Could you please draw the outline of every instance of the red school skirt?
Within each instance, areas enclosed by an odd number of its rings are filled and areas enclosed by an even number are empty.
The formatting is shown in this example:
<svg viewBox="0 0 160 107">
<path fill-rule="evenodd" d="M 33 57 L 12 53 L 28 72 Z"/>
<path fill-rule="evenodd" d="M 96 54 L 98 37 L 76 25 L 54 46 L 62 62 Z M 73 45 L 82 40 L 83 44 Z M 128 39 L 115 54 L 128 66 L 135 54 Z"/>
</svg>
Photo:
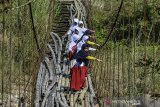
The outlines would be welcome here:
<svg viewBox="0 0 160 107">
<path fill-rule="evenodd" d="M 71 69 L 71 75 L 70 84 L 70 88 L 73 90 L 79 91 L 81 88 L 85 88 L 86 86 L 86 79 L 88 72 L 88 67 L 86 66 L 80 66 L 80 67 L 76 65 Z"/>
</svg>

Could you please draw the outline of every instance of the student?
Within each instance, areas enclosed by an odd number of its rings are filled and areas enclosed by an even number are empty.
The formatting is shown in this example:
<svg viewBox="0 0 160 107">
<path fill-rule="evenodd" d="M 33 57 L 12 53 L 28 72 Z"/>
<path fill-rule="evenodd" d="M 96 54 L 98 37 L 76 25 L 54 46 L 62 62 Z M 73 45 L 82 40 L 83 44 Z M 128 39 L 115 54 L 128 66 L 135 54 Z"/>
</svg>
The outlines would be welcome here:
<svg viewBox="0 0 160 107">
<path fill-rule="evenodd" d="M 76 28 L 75 31 L 73 35 L 71 37 L 71 43 L 69 45 L 69 49 L 68 47 L 69 55 L 68 53 L 69 57 L 70 61 L 71 60 L 75 58 L 73 57 L 75 53 L 76 53 L 81 50 L 82 45 L 86 43 L 86 44 L 95 45 L 99 46 L 99 45 L 95 43 L 88 40 L 90 35 L 93 34 L 91 32 L 87 30 L 85 33 L 85 36 L 84 36 L 80 38 L 79 33 L 79 32 Z M 96 49 L 89 47 L 89 50 L 96 50 Z"/>
<path fill-rule="evenodd" d="M 77 44 L 77 54 L 81 49 L 83 44 L 88 44 L 89 46 L 89 50 L 93 50 L 93 51 L 97 49 L 93 48 L 91 48 L 91 45 L 95 45 L 98 46 L 100 45 L 93 42 L 89 41 L 89 36 L 85 35 L 86 36 L 83 36 L 81 41 Z"/>
<path fill-rule="evenodd" d="M 79 30 L 79 35 L 82 36 L 83 36 L 84 33 L 88 30 L 92 33 L 95 33 L 95 31 L 91 30 L 88 29 L 84 27 L 83 21 L 79 21 L 77 29 Z"/>
<path fill-rule="evenodd" d="M 69 44 L 68 50 L 68 54 L 69 60 L 71 60 L 75 58 L 73 57 L 74 55 L 77 51 L 77 44 L 76 44 L 79 38 L 76 34 L 75 37 L 73 34 L 72 40 Z"/>
<path fill-rule="evenodd" d="M 79 34 L 78 36 L 79 32 L 76 28 L 70 39 L 70 42 L 68 48 L 68 57 L 70 61 L 74 59 L 75 59 L 74 56 L 74 55 L 77 51 L 77 43 L 80 38 Z M 76 61 L 73 61 L 70 63 L 74 62 Z M 73 65 L 75 64 L 70 64 Z"/>
<path fill-rule="evenodd" d="M 71 36 L 70 41 L 73 42 L 74 42 L 73 39 L 75 37 L 78 39 L 80 39 L 79 32 L 77 28 L 76 28 Z"/>
<path fill-rule="evenodd" d="M 94 60 L 101 61 L 101 60 L 91 56 L 89 56 L 89 46 L 86 44 L 85 43 L 82 47 L 82 48 L 76 55 L 76 61 L 77 61 L 73 68 L 71 69 L 71 73 L 70 86 L 71 90 L 76 91 L 78 91 L 86 87 L 86 79 L 88 71 L 88 61 L 90 60 Z"/>
<path fill-rule="evenodd" d="M 79 20 L 80 19 L 75 18 L 73 23 L 70 27 L 67 33 L 69 35 L 71 35 L 74 31 L 77 26 L 78 26 Z"/>
<path fill-rule="evenodd" d="M 73 41 L 69 43 L 68 52 L 68 54 L 69 64 L 71 68 L 75 65 L 76 61 L 75 59 L 75 55 L 77 51 L 77 44 L 76 43 L 79 38 L 78 39 L 75 35 L 73 38 Z"/>
<path fill-rule="evenodd" d="M 79 21 L 78 27 L 77 27 L 79 30 L 79 35 L 82 36 L 83 36 L 83 35 L 87 29 L 87 28 L 84 27 L 83 21 Z"/>
</svg>

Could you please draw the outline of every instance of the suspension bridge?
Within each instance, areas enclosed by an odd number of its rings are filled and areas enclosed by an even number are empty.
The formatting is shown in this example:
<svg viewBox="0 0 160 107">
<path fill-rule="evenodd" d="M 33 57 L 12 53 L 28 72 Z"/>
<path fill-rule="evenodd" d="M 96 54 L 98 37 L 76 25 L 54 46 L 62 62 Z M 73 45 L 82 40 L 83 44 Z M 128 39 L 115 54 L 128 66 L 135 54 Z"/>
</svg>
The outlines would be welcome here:
<svg viewBox="0 0 160 107">
<path fill-rule="evenodd" d="M 63 107 L 67 107 L 71 106 L 72 107 L 79 106 L 84 107 L 84 106 L 88 107 L 92 105 L 94 106 L 93 97 L 95 96 L 90 75 L 88 75 L 87 80 L 88 80 L 87 85 L 88 83 L 87 88 L 86 88 L 79 92 L 73 93 L 69 91 L 69 86 L 70 82 L 69 78 L 64 76 L 70 74 L 70 66 L 66 56 L 64 55 L 67 50 L 67 47 L 70 41 L 69 39 L 71 35 L 66 34 L 68 30 L 70 25 L 73 21 L 74 18 L 78 18 L 84 22 L 85 27 L 87 27 L 86 18 L 87 20 L 87 13 L 84 6 L 81 1 L 77 0 L 59 0 L 58 3 L 59 4 L 61 9 L 60 10 L 58 17 L 55 18 L 51 17 L 53 18 L 52 23 L 54 23 L 52 27 L 51 25 L 52 32 L 49 32 L 50 35 L 48 39 L 48 43 L 45 44 L 46 50 L 42 52 L 42 51 L 37 40 L 37 34 L 36 34 L 33 16 L 31 3 L 36 2 L 34 1 L 30 1 L 24 4 L 17 7 L 11 8 L 7 9 L 9 10 L 3 10 L 7 12 L 14 11 L 14 9 L 18 9 L 27 6 L 25 5 L 29 5 L 29 9 L 30 15 L 27 17 L 30 17 L 31 25 L 33 29 L 34 42 L 36 45 L 35 47 L 39 54 L 44 54 L 45 58 L 42 58 L 42 62 L 40 62 L 40 66 L 38 72 L 35 74 L 30 74 L 31 77 L 22 77 L 20 76 L 18 82 L 19 80 L 19 86 L 15 86 L 15 90 L 13 87 L 13 83 L 10 82 L 13 80 L 9 80 L 10 84 L 8 94 L 4 93 L 4 86 L 3 86 L 5 77 L 3 77 L 4 70 L 2 67 L 2 75 L 1 73 L 2 81 L 2 101 L 1 106 L 5 106 L 22 107 L 26 106 L 45 107 L 57 107 L 61 106 Z M 3 14 L 3 21 L 5 22 L 6 18 L 5 17 L 6 13 L 2 10 Z M 30 88 L 31 84 L 35 84 L 35 91 Z M 48 18 L 48 23 L 50 17 L 51 13 L 49 13 Z M 4 39 L 6 38 L 2 38 L 2 45 L 5 40 Z M 11 79 L 12 78 L 11 71 L 10 74 L 9 79 Z M 3 28 L 7 27 L 3 23 Z M 2 48 L 2 57 L 4 53 Z M 3 62 L 4 64 L 4 59 L 2 58 L 2 64 Z M 23 73 L 21 74 L 19 70 L 19 75 L 23 75 Z M 53 1 L 51 1 L 50 6 L 52 5 Z M 12 69 L 12 65 L 11 64 L 10 69 L 11 70 Z M 20 28 L 21 24 L 18 28 L 22 29 L 24 28 Z M 4 35 L 5 30 L 2 34 Z M 22 80 L 24 80 L 23 83 L 22 82 L 21 84 Z M 17 40 L 21 41 L 21 39 Z M 24 62 L 20 62 L 21 64 Z M 11 45 L 10 48 L 12 48 Z M 9 50 L 12 51 L 12 49 Z M 9 63 L 12 64 L 12 62 Z M 11 42 L 10 45 L 12 44 Z M 11 51 L 10 54 L 11 56 Z M 31 81 L 36 81 L 34 82 Z M 33 101 L 30 100 L 35 100 Z"/>
<path fill-rule="evenodd" d="M 93 103 L 93 98 L 95 95 L 90 75 L 88 75 L 87 80 L 88 80 L 87 84 L 88 87 L 80 91 L 81 92 L 72 93 L 69 88 L 70 86 L 70 81 L 68 77 L 66 76 L 70 74 L 70 66 L 68 62 L 67 57 L 63 57 L 63 55 L 67 50 L 68 45 L 70 41 L 70 35 L 65 35 L 69 27 L 70 23 L 73 23 L 73 18 L 77 17 L 84 22 L 86 28 L 87 26 L 86 20 L 87 14 L 85 8 L 81 2 L 77 0 L 78 1 L 62 1 L 61 5 L 62 9 L 60 13 L 59 21 L 56 21 L 57 24 L 53 27 L 53 32 L 50 33 L 51 39 L 49 43 L 48 45 L 47 43 L 48 49 L 47 55 L 45 58 L 43 63 L 42 61 L 40 68 L 37 79 L 36 92 L 36 107 L 44 106 L 49 107 L 61 106 L 64 107 L 84 107 L 95 106 L 94 101 Z M 57 35 L 64 35 L 61 40 L 61 38 Z"/>
<path fill-rule="evenodd" d="M 147 52 L 147 42 L 144 46 L 144 50 L 136 47 L 136 41 L 135 37 L 130 37 L 129 40 L 133 39 L 134 43 L 129 47 L 118 44 L 107 43 L 111 37 L 123 5 L 123 0 L 121 2 L 108 35 L 100 50 L 94 55 L 97 57 L 103 59 L 104 64 L 93 62 L 90 65 L 92 66 L 86 79 L 87 81 L 87 87 L 80 91 L 73 93 L 70 89 L 70 80 L 69 76 L 71 67 L 68 60 L 66 53 L 70 40 L 71 35 L 67 35 L 67 32 L 74 18 L 78 18 L 84 22 L 84 26 L 88 28 L 90 20 L 90 0 L 57 0 L 59 1 L 52 0 L 48 3 L 48 7 L 42 11 L 41 5 L 46 2 L 41 2 L 39 8 L 43 15 L 46 11 L 47 15 L 43 20 L 35 21 L 35 19 L 42 16 L 34 17 L 33 15 L 38 9 L 34 11 L 32 6 L 38 4 L 36 0 L 33 0 L 22 3 L 18 0 L 18 6 L 13 8 L 11 3 L 11 8 L 3 3 L 0 9 L 1 18 L 0 29 L 2 28 L 2 32 L 0 32 L 1 54 L 0 53 L 1 63 L 1 69 L 0 77 L 1 81 L 0 86 L 0 107 L 73 107 L 159 107 L 158 88 L 155 78 L 159 77 L 152 72 L 152 79 L 151 81 L 153 86 L 148 86 L 153 88 L 151 93 L 147 87 L 149 80 L 147 72 L 147 66 L 152 66 L 152 70 L 148 71 L 157 71 L 158 62 L 155 57 L 160 53 L 155 44 L 151 44 L 153 54 Z M 143 66 L 144 73 L 142 74 L 135 72 L 140 70 L 135 67 L 138 66 Z M 143 87 L 141 94 L 137 93 L 141 84 Z M 40 26 L 44 29 L 38 29 L 39 23 L 41 23 L 44 27 Z M 147 54 L 153 55 L 154 59 L 150 59 Z M 25 22 L 20 18 L 25 15 Z M 28 31 L 26 24 L 30 25 L 30 29 Z M 45 32 L 45 36 L 41 35 L 39 32 Z M 145 55 L 140 56 L 143 50 Z M 136 55 L 137 53 L 139 56 L 136 60 Z M 26 14 L 23 14 L 22 11 L 26 11 Z M 20 29 L 15 29 L 14 26 L 16 26 Z M 59 8 L 58 13 L 55 8 Z M 8 20 L 9 20 L 13 23 L 9 24 Z M 153 27 L 151 26 L 150 33 Z M 12 35 L 17 33 L 17 36 Z M 37 37 L 42 36 L 42 39 Z M 29 33 L 30 36 L 26 37 Z M 129 54 L 125 55 L 128 51 Z M 7 17 L 11 15 L 11 18 Z M 108 51 L 105 54 L 104 51 Z M 143 31 L 147 31 L 147 29 Z M 107 45 L 107 47 L 103 46 Z"/>
</svg>

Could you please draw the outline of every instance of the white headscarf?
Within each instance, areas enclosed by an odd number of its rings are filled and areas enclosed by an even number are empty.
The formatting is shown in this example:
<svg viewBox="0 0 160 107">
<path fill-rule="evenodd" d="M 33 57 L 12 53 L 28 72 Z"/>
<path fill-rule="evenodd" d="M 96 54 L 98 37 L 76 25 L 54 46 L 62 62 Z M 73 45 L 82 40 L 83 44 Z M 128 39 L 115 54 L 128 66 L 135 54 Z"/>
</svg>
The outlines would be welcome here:
<svg viewBox="0 0 160 107">
<path fill-rule="evenodd" d="M 77 54 L 81 49 L 83 44 L 85 44 L 85 41 L 89 39 L 89 37 L 85 35 L 85 37 L 84 35 L 82 39 L 77 45 Z"/>
<path fill-rule="evenodd" d="M 78 27 L 79 21 L 79 19 L 75 18 L 73 21 L 77 23 L 76 25 L 72 24 L 69 29 L 67 33 L 69 35 L 70 35 L 74 32 L 76 27 Z"/>
<path fill-rule="evenodd" d="M 80 19 L 76 18 L 75 17 L 74 22 L 78 23 L 80 21 L 78 20 Z"/>
<path fill-rule="evenodd" d="M 83 36 L 83 35 L 87 29 L 86 27 L 85 29 L 84 25 L 82 28 L 78 26 L 77 28 L 79 29 L 79 35 L 82 36 Z M 83 21 L 79 21 L 78 25 L 83 24 Z"/>
<path fill-rule="evenodd" d="M 84 23 L 83 22 L 83 21 L 79 21 L 79 25 Z"/>
</svg>

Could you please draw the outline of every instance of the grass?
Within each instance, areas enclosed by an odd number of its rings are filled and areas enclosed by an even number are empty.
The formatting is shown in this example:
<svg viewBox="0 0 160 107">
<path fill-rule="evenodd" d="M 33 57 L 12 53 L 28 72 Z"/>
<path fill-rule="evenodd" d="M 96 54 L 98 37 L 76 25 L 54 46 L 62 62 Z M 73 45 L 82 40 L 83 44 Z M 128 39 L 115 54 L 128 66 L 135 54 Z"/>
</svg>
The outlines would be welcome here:
<svg viewBox="0 0 160 107">
<path fill-rule="evenodd" d="M 103 98 L 105 97 L 109 97 L 114 98 L 119 96 L 124 97 L 135 97 L 139 96 L 145 92 L 150 93 L 154 93 L 152 92 L 158 93 L 160 90 L 159 84 L 160 84 L 159 78 L 160 74 L 160 70 L 157 70 L 156 67 L 160 65 L 159 61 L 160 59 L 159 52 L 160 54 L 160 45 L 146 46 L 142 46 L 128 47 L 120 43 L 116 43 L 110 42 L 104 48 L 96 53 L 95 56 L 103 60 L 103 62 L 102 63 L 96 62 L 92 62 L 92 66 L 91 73 L 94 78 L 93 78 L 95 86 L 98 96 Z M 147 65 L 150 61 L 151 63 Z M 146 61 L 145 58 L 145 54 L 146 56 Z"/>
<path fill-rule="evenodd" d="M 104 61 L 101 63 L 95 61 L 91 61 L 91 72 L 93 81 L 97 95 L 100 98 L 111 97 L 109 98 L 122 97 L 136 97 L 141 95 L 145 93 L 158 93 L 160 90 L 160 82 L 159 80 L 160 72 L 159 68 L 160 64 L 159 62 L 160 58 L 159 53 L 160 55 L 160 47 L 159 43 L 155 43 L 147 42 L 146 44 L 141 42 L 136 38 L 135 42 L 131 37 L 137 37 L 137 31 L 139 31 L 140 27 L 144 28 L 144 23 L 142 19 L 144 14 L 143 11 L 144 5 L 140 1 L 136 0 L 135 4 L 136 4 L 134 9 L 134 2 L 128 1 L 125 2 L 120 15 L 119 19 L 112 35 L 112 36 L 103 49 L 99 50 L 93 54 L 98 58 Z M 111 29 L 110 29 L 116 15 L 119 4 L 115 3 L 112 3 L 112 8 L 109 0 L 106 4 L 107 10 L 101 10 L 96 7 L 92 6 L 92 22 L 93 28 L 96 32 L 97 42 L 101 45 L 104 41 L 105 37 Z M 152 19 L 146 21 L 150 22 L 154 21 L 152 22 L 158 23 L 157 18 L 158 17 L 152 2 L 148 0 L 147 11 L 147 15 Z M 126 36 L 130 36 L 130 40 L 123 38 L 119 40 L 112 39 L 115 35 L 117 37 L 120 36 Z M 159 36 L 157 32 L 152 32 L 150 37 Z M 152 25 L 147 24 L 147 30 Z M 148 35 L 148 31 L 141 30 L 147 34 L 144 35 Z M 128 27 L 128 25 L 132 26 L 134 27 Z M 156 31 L 155 29 L 152 31 Z M 141 24 L 138 23 L 141 22 Z"/>
<path fill-rule="evenodd" d="M 24 6 L 24 7 L 10 11 L 8 11 L 5 15 L 5 32 L 4 39 L 5 37 L 4 43 L 4 48 L 1 44 L 0 46 L 0 71 L 3 69 L 4 76 L 3 77 L 4 82 L 3 85 L 4 95 L 6 95 L 10 90 L 9 88 L 11 84 L 11 90 L 21 90 L 21 93 L 23 93 L 25 87 L 28 80 L 31 75 L 36 75 L 37 69 L 40 63 L 39 62 L 41 57 L 39 56 L 38 55 L 33 34 L 32 26 L 29 11 L 29 7 L 28 5 Z M 49 10 L 53 15 L 54 13 L 54 9 L 56 9 L 54 6 L 50 8 L 48 7 L 50 3 L 50 0 L 36 0 L 36 2 L 32 3 L 32 9 L 34 21 L 36 32 L 40 46 L 42 48 L 45 42 L 45 36 L 49 36 L 49 34 L 46 35 L 46 31 L 50 31 L 51 29 L 51 23 L 47 26 L 49 26 L 46 30 L 46 25 L 48 24 L 48 12 Z M 28 85 L 27 89 L 31 89 L 34 85 L 35 80 L 32 80 Z M 12 1 L 13 3 L 12 2 L 13 7 L 17 7 L 17 1 Z M 0 13 L 0 22 L 4 21 L 3 20 L 2 13 Z M 20 1 L 20 5 L 24 4 L 27 1 Z M 1 85 L 2 87 L 2 82 L 0 82 L 0 94 L 2 90 Z M 0 74 L 0 80 L 2 80 L 2 73 L 1 71 Z M 3 66 L 2 63 L 2 57 L 3 57 L 4 62 L 3 60 Z M 2 45 L 2 40 L 0 40 L 0 45 L 1 43 Z M 2 55 L 2 49 L 4 53 L 3 56 Z M 49 23 L 54 19 L 50 19 L 51 21 L 49 21 Z M 26 92 L 29 93 L 31 96 L 31 92 Z M 46 51 L 43 48 L 42 51 Z M 0 31 L 1 35 L 2 31 Z M 10 76 L 11 74 L 11 78 L 10 80 Z"/>
</svg>

